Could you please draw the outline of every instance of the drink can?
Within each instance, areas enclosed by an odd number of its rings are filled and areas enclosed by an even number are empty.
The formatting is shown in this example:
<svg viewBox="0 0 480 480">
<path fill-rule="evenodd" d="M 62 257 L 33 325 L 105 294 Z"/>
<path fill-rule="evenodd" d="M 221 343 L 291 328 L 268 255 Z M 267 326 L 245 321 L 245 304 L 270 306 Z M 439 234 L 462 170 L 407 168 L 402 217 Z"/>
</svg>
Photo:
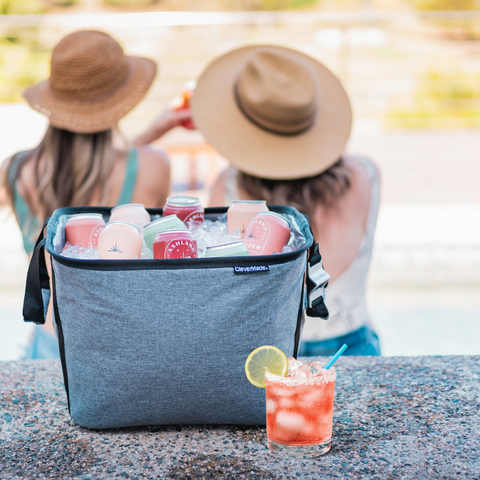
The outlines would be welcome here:
<svg viewBox="0 0 480 480">
<path fill-rule="evenodd" d="M 204 219 L 204 210 L 198 197 L 188 196 L 172 196 L 167 198 L 166 203 L 163 209 L 163 216 L 166 216 L 174 214 L 187 225 L 191 222 L 203 223 Z"/>
<path fill-rule="evenodd" d="M 157 234 L 162 231 L 171 230 L 183 230 L 187 228 L 183 222 L 178 218 L 176 214 L 172 214 L 158 219 L 145 225 L 144 234 L 144 238 L 146 246 L 152 251 L 154 241 Z"/>
<path fill-rule="evenodd" d="M 121 221 L 113 221 L 106 224 L 99 236 L 97 249 L 100 259 L 136 259 L 140 258 L 143 240 L 140 230 L 136 225 Z"/>
<path fill-rule="evenodd" d="M 126 204 L 115 207 L 111 210 L 110 222 L 115 221 L 121 221 L 133 224 L 137 226 L 143 234 L 144 226 L 151 222 L 150 216 L 146 210 L 143 204 L 137 203 L 132 203 L 130 204 Z"/>
<path fill-rule="evenodd" d="M 97 246 L 98 236 L 105 226 L 105 222 L 101 214 L 90 213 L 70 215 L 65 225 L 65 241 L 70 244 L 84 246 L 89 248 Z"/>
<path fill-rule="evenodd" d="M 254 201 L 234 200 L 228 210 L 227 215 L 227 223 L 228 233 L 229 233 L 238 228 L 242 237 L 242 239 L 251 220 L 259 213 L 265 211 L 269 211 L 265 201 Z"/>
<path fill-rule="evenodd" d="M 169 259 L 192 258 L 197 258 L 197 243 L 191 231 L 187 229 L 182 230 L 167 230 L 158 233 L 153 244 L 153 259 Z"/>
<path fill-rule="evenodd" d="M 249 251 L 245 246 L 242 241 L 238 241 L 225 244 L 206 247 L 205 258 L 220 257 L 230 257 L 245 256 L 249 256 Z"/>
<path fill-rule="evenodd" d="M 282 249 L 288 243 L 290 236 L 290 225 L 284 217 L 276 213 L 270 212 L 262 212 L 252 219 L 244 235 L 243 242 L 246 247 L 249 251 L 250 255 L 270 255 L 274 253 L 281 253 Z"/>
</svg>

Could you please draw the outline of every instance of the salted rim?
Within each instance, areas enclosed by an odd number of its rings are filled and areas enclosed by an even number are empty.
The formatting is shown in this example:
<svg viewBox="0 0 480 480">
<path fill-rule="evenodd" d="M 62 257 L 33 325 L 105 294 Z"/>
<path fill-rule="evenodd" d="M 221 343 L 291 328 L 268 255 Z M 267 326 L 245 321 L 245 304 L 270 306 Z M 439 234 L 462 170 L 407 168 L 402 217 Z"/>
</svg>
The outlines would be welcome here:
<svg viewBox="0 0 480 480">
<path fill-rule="evenodd" d="M 303 385 L 317 385 L 326 384 L 336 380 L 336 371 L 335 367 L 332 367 L 328 370 L 323 370 L 320 374 L 311 377 L 307 377 L 304 379 L 295 378 L 287 376 L 283 377 L 276 375 L 266 371 L 265 378 L 274 383 L 282 385 L 289 387 L 293 387 Z M 327 363 L 316 362 L 323 368 Z M 328 372 L 326 374 L 322 372 Z"/>
</svg>

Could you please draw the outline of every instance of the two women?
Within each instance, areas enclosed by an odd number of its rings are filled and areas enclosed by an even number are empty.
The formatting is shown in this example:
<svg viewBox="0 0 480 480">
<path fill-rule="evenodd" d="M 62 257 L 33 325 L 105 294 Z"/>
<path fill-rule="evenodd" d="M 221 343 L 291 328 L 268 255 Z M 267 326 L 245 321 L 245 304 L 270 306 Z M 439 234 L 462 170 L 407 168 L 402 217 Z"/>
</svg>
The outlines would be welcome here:
<svg viewBox="0 0 480 480">
<path fill-rule="evenodd" d="M 344 155 L 344 149 L 350 134 L 352 118 L 349 100 L 339 80 L 321 63 L 295 50 L 271 46 L 253 46 L 232 51 L 212 62 L 200 77 L 192 103 L 194 122 L 208 140 L 233 165 L 216 180 L 212 192 L 210 205 L 228 205 L 235 199 L 266 200 L 268 204 L 290 204 L 309 216 L 316 239 L 320 245 L 324 266 L 331 276 L 326 301 L 331 315 L 328 322 L 306 318 L 299 355 L 331 355 L 345 342 L 349 345 L 348 354 L 379 355 L 378 339 L 371 326 L 365 298 L 365 285 L 370 262 L 379 201 L 379 174 L 376 165 L 369 159 Z M 50 125 L 44 138 L 35 150 L 14 155 L 5 168 L 5 183 L 24 238 L 25 249 L 29 253 L 43 221 L 55 208 L 77 205 L 113 205 L 133 202 L 152 207 L 163 206 L 170 187 L 169 166 L 165 154 L 145 146 L 190 116 L 188 111 L 168 112 L 128 148 L 116 131 L 115 124 L 142 99 L 155 77 L 155 63 L 143 58 L 125 56 L 119 45 L 109 36 L 100 32 L 84 31 L 66 36 L 53 51 L 51 78 L 27 90 L 25 97 L 31 106 L 49 117 Z M 37 327 L 38 348 L 57 349 L 50 318 L 46 332 Z"/>
</svg>

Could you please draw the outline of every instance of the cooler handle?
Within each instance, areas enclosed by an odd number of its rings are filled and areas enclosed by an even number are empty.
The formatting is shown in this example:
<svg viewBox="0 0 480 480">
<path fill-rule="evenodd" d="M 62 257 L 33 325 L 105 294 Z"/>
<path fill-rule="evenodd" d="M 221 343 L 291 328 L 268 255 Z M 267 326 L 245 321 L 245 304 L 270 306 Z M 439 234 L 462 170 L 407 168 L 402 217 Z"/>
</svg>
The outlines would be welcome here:
<svg viewBox="0 0 480 480">
<path fill-rule="evenodd" d="M 50 280 L 46 264 L 45 253 L 45 247 L 46 241 L 44 231 L 49 219 L 47 219 L 44 224 L 35 245 L 33 253 L 28 269 L 23 308 L 23 316 L 25 322 L 32 322 L 36 324 L 45 324 L 46 317 L 50 296 Z"/>
</svg>

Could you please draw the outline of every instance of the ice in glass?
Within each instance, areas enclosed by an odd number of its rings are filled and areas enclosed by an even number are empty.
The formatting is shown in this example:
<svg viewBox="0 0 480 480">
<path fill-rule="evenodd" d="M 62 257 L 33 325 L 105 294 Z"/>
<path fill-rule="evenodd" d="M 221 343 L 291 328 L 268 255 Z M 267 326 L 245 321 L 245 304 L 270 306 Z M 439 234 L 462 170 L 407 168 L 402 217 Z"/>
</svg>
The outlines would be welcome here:
<svg viewBox="0 0 480 480">
<path fill-rule="evenodd" d="M 284 377 L 275 375 L 267 371 L 265 375 L 268 448 L 273 451 L 280 451 L 287 454 L 303 456 L 308 455 L 315 456 L 327 453 L 331 446 L 334 395 L 336 372 L 333 367 L 328 370 L 323 369 L 324 364 L 313 361 L 304 364 L 290 357 L 288 374 Z"/>
</svg>

